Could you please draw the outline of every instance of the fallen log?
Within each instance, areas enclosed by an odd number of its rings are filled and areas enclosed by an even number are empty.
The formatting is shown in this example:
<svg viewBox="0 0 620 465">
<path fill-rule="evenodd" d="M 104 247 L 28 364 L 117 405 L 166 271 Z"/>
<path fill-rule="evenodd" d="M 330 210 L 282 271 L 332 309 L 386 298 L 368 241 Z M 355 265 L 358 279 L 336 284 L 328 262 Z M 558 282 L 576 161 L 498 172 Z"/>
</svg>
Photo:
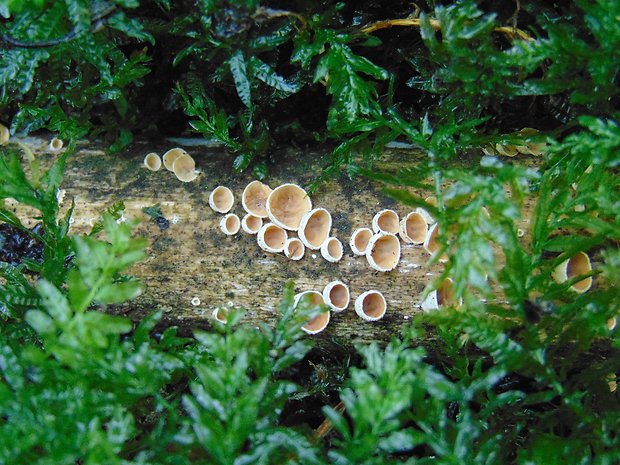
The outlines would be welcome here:
<svg viewBox="0 0 620 465">
<path fill-rule="evenodd" d="M 402 216 L 412 209 L 384 195 L 380 184 L 359 177 L 352 181 L 344 176 L 324 183 L 312 197 L 313 205 L 330 211 L 333 218 L 332 234 L 340 239 L 345 247 L 344 257 L 339 263 L 330 263 L 323 259 L 318 251 L 307 250 L 303 259 L 297 262 L 288 259 L 282 254 L 268 254 L 258 247 L 256 237 L 240 232 L 234 236 L 225 236 L 218 227 L 222 216 L 209 208 L 208 195 L 218 185 L 228 186 L 235 195 L 234 212 L 243 216 L 240 198 L 243 189 L 252 179 L 250 175 L 232 172 L 230 155 L 220 148 L 211 146 L 190 146 L 195 140 L 177 140 L 153 143 L 139 142 L 123 154 L 108 155 L 94 144 L 86 144 L 68 159 L 63 186 L 65 192 L 65 208 L 71 198 L 75 200 L 72 233 L 87 232 L 103 210 L 121 199 L 125 205 L 124 217 L 142 219 L 135 233 L 148 238 L 147 259 L 131 269 L 131 273 L 143 281 L 146 287 L 142 295 L 128 303 L 108 309 L 137 321 L 155 310 L 162 310 L 166 325 L 174 324 L 186 329 L 210 326 L 212 309 L 223 306 L 247 309 L 247 320 L 273 323 L 284 283 L 292 278 L 297 292 L 308 290 L 322 290 L 327 283 L 336 279 L 344 281 L 351 290 L 351 303 L 346 311 L 333 315 L 329 327 L 316 337 L 322 341 L 348 345 L 353 341 L 388 340 L 420 310 L 420 298 L 425 287 L 442 272 L 442 263 L 428 264 L 429 255 L 418 245 L 402 244 L 401 261 L 394 271 L 383 273 L 371 269 L 365 257 L 354 256 L 348 245 L 351 232 L 357 227 L 370 227 L 373 215 L 383 208 L 392 208 Z M 321 173 L 321 153 L 300 157 L 292 150 L 271 168 L 266 182 L 272 187 L 288 182 L 307 185 Z M 143 167 L 143 159 L 148 152 L 162 153 L 176 145 L 183 147 L 193 156 L 201 173 L 193 182 L 183 183 L 167 170 L 152 172 Z M 385 295 L 388 308 L 385 318 L 375 322 L 365 322 L 356 315 L 353 306 L 355 297 L 370 289 L 377 289 Z M 385 169 L 414 162 L 423 154 L 414 150 L 396 149 L 386 153 Z M 143 213 L 142 208 L 158 204 L 171 225 L 163 231 Z M 46 152 L 47 140 L 32 137 L 24 140 L 45 164 L 54 156 Z M 30 227 L 35 223 L 26 208 L 16 205 L 16 212 Z M 532 205 L 526 205 L 524 223 L 518 226 L 526 230 Z M 423 199 L 431 192 L 415 191 Z"/>
</svg>

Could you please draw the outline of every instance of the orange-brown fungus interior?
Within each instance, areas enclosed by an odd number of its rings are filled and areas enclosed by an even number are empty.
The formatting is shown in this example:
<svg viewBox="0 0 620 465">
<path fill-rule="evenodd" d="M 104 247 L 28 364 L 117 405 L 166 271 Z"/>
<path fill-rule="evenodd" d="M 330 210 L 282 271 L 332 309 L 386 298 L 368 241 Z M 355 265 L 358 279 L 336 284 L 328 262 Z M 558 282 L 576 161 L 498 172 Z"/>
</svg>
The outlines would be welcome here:
<svg viewBox="0 0 620 465">
<path fill-rule="evenodd" d="M 438 306 L 447 305 L 453 305 L 453 293 L 452 282 L 446 278 L 442 283 L 437 290 L 437 302 Z"/>
<path fill-rule="evenodd" d="M 261 219 L 255 216 L 248 216 L 246 220 L 246 224 L 250 230 L 254 231 L 258 231 L 260 228 L 262 224 Z"/>
<path fill-rule="evenodd" d="M 343 252 L 341 244 L 336 240 L 330 240 L 327 247 L 328 252 L 330 256 L 335 258 L 339 258 L 342 256 Z"/>
<path fill-rule="evenodd" d="M 246 191 L 244 196 L 244 200 L 248 208 L 255 214 L 263 217 L 267 215 L 266 208 L 267 199 L 272 190 L 266 185 L 258 182 L 250 185 Z"/>
<path fill-rule="evenodd" d="M 271 197 L 270 206 L 273 216 L 286 226 L 292 228 L 298 228 L 302 217 L 311 209 L 309 200 L 305 192 L 300 188 L 291 186 L 287 186 L 274 192 Z"/>
<path fill-rule="evenodd" d="M 284 244 L 286 240 L 286 236 L 285 232 L 281 229 L 277 227 L 272 227 L 267 228 L 265 232 L 264 239 L 265 243 L 269 246 L 276 249 L 280 249 Z"/>
<path fill-rule="evenodd" d="M 305 231 L 305 236 L 309 243 L 317 247 L 321 245 L 329 235 L 329 221 L 326 213 L 320 210 L 312 214 L 313 215 L 307 220 Z"/>
<path fill-rule="evenodd" d="M 324 328 L 328 324 L 329 320 L 329 314 L 326 312 L 315 317 L 303 326 L 306 329 L 310 331 L 317 331 Z"/>
<path fill-rule="evenodd" d="M 385 312 L 386 308 L 384 300 L 379 294 L 375 293 L 371 293 L 366 296 L 363 301 L 363 309 L 364 313 L 370 317 L 375 318 L 381 317 Z"/>
<path fill-rule="evenodd" d="M 372 236 L 372 232 L 368 230 L 363 230 L 356 235 L 354 241 L 355 245 L 359 251 L 364 252 L 366 252 L 365 251 Z"/>
<path fill-rule="evenodd" d="M 585 274 L 591 271 L 591 265 L 587 255 L 581 252 L 569 259 L 567 266 L 567 275 L 568 279 Z M 592 277 L 589 277 L 577 282 L 573 286 L 576 290 L 583 291 L 587 290 L 591 287 L 592 281 Z"/>
<path fill-rule="evenodd" d="M 303 244 L 299 241 L 297 240 L 293 240 L 289 245 L 289 253 L 291 257 L 296 258 L 300 256 L 303 251 Z"/>
<path fill-rule="evenodd" d="M 381 268 L 390 269 L 396 266 L 398 258 L 397 252 L 399 247 L 398 238 L 388 235 L 379 238 L 374 244 L 371 254 L 374 260 Z"/>
<path fill-rule="evenodd" d="M 415 214 L 409 215 L 405 223 L 405 228 L 407 236 L 416 242 L 423 242 L 427 233 L 428 227 L 425 220 L 420 214 L 414 213 Z"/>
<path fill-rule="evenodd" d="M 339 308 L 343 308 L 347 303 L 349 293 L 346 287 L 341 284 L 337 284 L 332 287 L 329 295 L 332 303 Z"/>
<path fill-rule="evenodd" d="M 398 222 L 398 216 L 393 212 L 383 212 L 379 217 L 377 221 L 380 228 L 383 231 L 394 233 L 398 232 L 399 227 Z"/>
<path fill-rule="evenodd" d="M 239 225 L 239 221 L 238 217 L 234 216 L 229 216 L 226 220 L 225 226 L 228 231 L 232 231 L 238 229 Z"/>
<path fill-rule="evenodd" d="M 215 205 L 220 209 L 224 210 L 228 210 L 232 205 L 233 199 L 230 193 L 227 189 L 222 187 L 217 187 L 214 193 L 213 200 Z"/>
</svg>

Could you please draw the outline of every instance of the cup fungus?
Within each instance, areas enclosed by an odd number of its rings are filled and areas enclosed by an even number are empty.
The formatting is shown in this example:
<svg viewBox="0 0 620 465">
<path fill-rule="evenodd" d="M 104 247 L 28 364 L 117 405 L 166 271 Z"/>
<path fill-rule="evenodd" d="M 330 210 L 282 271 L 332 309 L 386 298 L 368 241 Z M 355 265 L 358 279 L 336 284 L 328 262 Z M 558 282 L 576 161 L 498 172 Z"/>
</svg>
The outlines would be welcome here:
<svg viewBox="0 0 620 465">
<path fill-rule="evenodd" d="M 285 184 L 276 188 L 269 194 L 266 205 L 267 214 L 273 223 L 285 229 L 293 231 L 298 231 L 302 217 L 312 209 L 312 203 L 310 198 L 304 189 L 294 184 Z"/>
<path fill-rule="evenodd" d="M 399 217 L 397 213 L 392 210 L 386 209 L 380 211 L 373 217 L 372 222 L 372 228 L 375 233 L 384 232 L 395 234 L 399 233 Z"/>
<path fill-rule="evenodd" d="M 10 139 L 10 133 L 9 129 L 5 126 L 1 124 L 0 125 L 0 146 L 2 146 L 7 145 Z"/>
<path fill-rule="evenodd" d="M 220 323 L 225 324 L 227 323 L 227 310 L 223 308 L 217 308 L 213 310 L 212 314 L 212 318 Z"/>
<path fill-rule="evenodd" d="M 173 164 L 176 159 L 182 155 L 187 154 L 187 152 L 180 148 L 173 148 L 164 153 L 162 157 L 164 167 L 169 171 L 173 171 Z"/>
<path fill-rule="evenodd" d="M 333 311 L 340 312 L 344 310 L 348 307 L 350 300 L 350 295 L 348 286 L 340 281 L 333 281 L 328 283 L 323 290 L 322 295 L 325 302 Z"/>
<path fill-rule="evenodd" d="M 322 255 L 324 259 L 328 261 L 333 263 L 338 262 L 342 258 L 343 254 L 343 247 L 341 241 L 334 237 L 329 237 L 323 244 L 320 249 Z"/>
<path fill-rule="evenodd" d="M 257 234 L 263 224 L 262 218 L 261 218 L 249 213 L 247 213 L 243 218 L 241 222 L 241 226 L 244 231 L 249 234 Z"/>
<path fill-rule="evenodd" d="M 209 206 L 215 211 L 219 213 L 228 213 L 232 209 L 234 202 L 234 196 L 232 192 L 229 188 L 222 186 L 217 186 L 211 193 L 209 197 Z"/>
<path fill-rule="evenodd" d="M 422 215 L 418 212 L 411 212 L 401 220 L 400 224 L 399 233 L 402 240 L 407 243 L 422 244 L 424 241 L 428 232 L 428 224 Z"/>
<path fill-rule="evenodd" d="M 387 309 L 387 303 L 382 293 L 376 290 L 369 290 L 358 296 L 355 302 L 355 310 L 358 316 L 359 316 L 366 321 L 376 321 L 384 317 Z"/>
<path fill-rule="evenodd" d="M 385 272 L 393 270 L 397 265 L 400 259 L 401 249 L 400 242 L 396 236 L 390 233 L 381 232 L 371 237 L 366 250 L 366 257 L 368 262 L 372 268 L 378 271 Z"/>
<path fill-rule="evenodd" d="M 321 313 L 303 325 L 301 329 L 308 334 L 316 334 L 324 330 L 328 326 L 330 319 L 330 311 L 326 311 Z M 297 307 L 302 298 L 310 305 L 325 305 L 322 295 L 317 291 L 305 291 L 295 295 L 294 300 L 294 307 Z"/>
<path fill-rule="evenodd" d="M 423 244 L 424 249 L 432 256 L 439 252 L 442 246 L 438 239 L 440 232 L 440 226 L 436 223 L 429 229 Z M 448 256 L 444 253 L 439 259 L 440 262 L 448 262 Z"/>
<path fill-rule="evenodd" d="M 260 228 L 257 235 L 257 241 L 260 247 L 267 252 L 276 253 L 282 252 L 288 237 L 286 230 L 275 224 L 271 223 L 267 223 Z"/>
<path fill-rule="evenodd" d="M 332 224 L 331 214 L 325 208 L 317 208 L 310 211 L 303 216 L 300 222 L 298 236 L 307 248 L 314 250 L 320 249 L 324 242 L 328 239 Z"/>
<path fill-rule="evenodd" d="M 424 208 L 420 207 L 418 207 L 415 211 L 423 216 L 428 225 L 432 225 L 436 222 L 434 217 L 429 213 L 429 211 Z M 430 205 L 434 207 L 437 207 L 437 201 L 435 197 L 433 196 L 429 196 L 425 198 L 425 202 Z"/>
<path fill-rule="evenodd" d="M 303 243 L 300 239 L 295 237 L 291 237 L 285 242 L 284 249 L 284 253 L 286 257 L 291 259 L 295 261 L 300 260 L 304 256 L 305 252 L 305 247 Z"/>
<path fill-rule="evenodd" d="M 233 213 L 229 213 L 222 218 L 220 222 L 220 228 L 224 234 L 229 235 L 233 235 L 237 234 L 240 228 L 241 223 L 239 217 Z"/>
<path fill-rule="evenodd" d="M 580 252 L 567 260 L 566 260 L 556 267 L 552 275 L 554 279 L 557 283 L 561 284 L 578 276 L 589 273 L 592 269 L 589 256 L 585 252 Z M 571 287 L 571 289 L 578 293 L 584 293 L 591 288 L 593 281 L 591 276 L 574 283 Z"/>
<path fill-rule="evenodd" d="M 246 212 L 260 218 L 268 218 L 266 207 L 267 199 L 272 191 L 270 187 L 259 181 L 253 181 L 247 185 L 242 194 L 242 206 Z"/>
<path fill-rule="evenodd" d="M 365 255 L 367 248 L 369 242 L 373 234 L 372 230 L 368 228 L 359 228 L 353 231 L 349 244 L 351 249 L 355 255 Z"/>
<path fill-rule="evenodd" d="M 50 141 L 48 147 L 49 150 L 53 152 L 58 152 L 63 149 L 64 144 L 62 140 L 54 137 Z"/>
<path fill-rule="evenodd" d="M 422 309 L 427 312 L 429 311 L 436 310 L 443 306 L 455 305 L 453 293 L 453 280 L 447 277 L 440 285 L 438 288 L 429 293 L 427 297 L 421 302 Z M 461 303 L 460 301 L 455 303 L 459 307 Z"/>
<path fill-rule="evenodd" d="M 180 181 L 185 182 L 190 182 L 196 179 L 198 173 L 195 169 L 195 161 L 190 155 L 186 154 L 182 154 L 175 159 L 172 165 L 173 171 L 176 176 Z"/>
<path fill-rule="evenodd" d="M 158 154 L 157 154 L 153 152 L 148 154 L 147 154 L 144 159 L 144 166 L 151 171 L 155 172 L 159 170 L 161 168 L 162 164 L 161 158 L 160 158 Z"/>
</svg>

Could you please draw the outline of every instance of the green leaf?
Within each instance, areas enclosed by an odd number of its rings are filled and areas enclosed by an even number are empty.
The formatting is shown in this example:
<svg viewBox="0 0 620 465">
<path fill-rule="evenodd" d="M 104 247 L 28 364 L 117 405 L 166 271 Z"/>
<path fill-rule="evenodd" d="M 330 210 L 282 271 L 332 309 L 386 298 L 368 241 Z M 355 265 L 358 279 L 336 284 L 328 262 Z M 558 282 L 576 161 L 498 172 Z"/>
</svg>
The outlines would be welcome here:
<svg viewBox="0 0 620 465">
<path fill-rule="evenodd" d="M 236 50 L 231 56 L 228 61 L 229 66 L 233 77 L 238 96 L 246 107 L 252 109 L 251 87 L 247 72 L 245 59 L 242 51 Z"/>
<path fill-rule="evenodd" d="M 95 300 L 102 304 L 112 304 L 121 303 L 132 299 L 141 294 L 143 288 L 141 283 L 137 281 L 126 281 L 124 282 L 109 284 L 101 287 L 95 296 Z"/>
</svg>

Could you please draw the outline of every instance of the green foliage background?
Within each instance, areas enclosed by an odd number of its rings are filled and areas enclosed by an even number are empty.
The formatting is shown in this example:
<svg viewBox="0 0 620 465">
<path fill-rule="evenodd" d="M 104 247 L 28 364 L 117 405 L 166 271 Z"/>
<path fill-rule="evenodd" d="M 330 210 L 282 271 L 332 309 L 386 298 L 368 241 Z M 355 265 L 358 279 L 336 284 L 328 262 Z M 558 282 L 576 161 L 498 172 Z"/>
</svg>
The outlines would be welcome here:
<svg viewBox="0 0 620 465">
<path fill-rule="evenodd" d="M 409 3 L 334 2 L 112 1 L 65 0 L 19 2 L 0 0 L 0 115 L 15 133 L 46 127 L 72 141 L 87 135 L 111 134 L 115 151 L 130 143 L 135 132 L 146 136 L 191 129 L 225 144 L 236 170 L 253 169 L 256 177 L 265 177 L 282 141 L 329 146 L 333 154 L 323 176 L 364 175 L 385 183 L 390 194 L 406 204 L 428 208 L 445 231 L 441 240 L 450 259 L 437 283 L 450 276 L 464 305 L 422 316 L 384 348 L 374 344 L 358 347 L 350 366 L 328 362 L 326 376 L 306 370 L 308 360 L 321 361 L 298 328 L 318 308 L 291 309 L 292 286 L 286 287 L 276 328 L 244 326 L 238 313 L 220 330 L 182 339 L 173 328 L 159 331 L 157 312 L 135 328 L 127 319 L 104 314 L 105 306 L 135 297 L 143 288 L 124 271 L 143 256 L 144 241 L 131 237 L 131 224 L 117 223 L 123 205 L 113 206 L 87 236 L 69 234 L 70 214 L 60 218 L 56 196 L 68 152 L 45 174 L 25 147 L 11 144 L 0 153 L 0 222 L 43 244 L 43 261 L 0 262 L 0 463 L 102 464 L 267 463 L 615 464 L 620 460 L 620 403 L 607 384 L 620 374 L 619 336 L 606 323 L 619 312 L 620 226 L 620 128 L 618 124 L 620 5 L 614 0 L 555 2 L 509 2 L 424 2 L 415 16 Z M 594 257 L 596 286 L 581 296 L 549 278 L 554 267 L 581 250 Z M 370 169 L 388 142 L 412 142 L 428 154 L 415 168 L 387 174 Z M 546 142 L 549 148 L 537 171 L 519 160 L 483 155 L 480 149 L 488 144 Z M 43 232 L 27 229 L 3 204 L 10 197 L 39 211 Z M 526 198 L 537 197 L 528 244 L 519 240 L 516 225 Z M 363 27 L 376 21 L 410 17 L 420 24 L 363 32 Z M 312 431 L 324 417 L 332 422 L 335 432 L 318 440 Z M 411 186 L 435 192 L 437 207 L 409 194 Z M 533 39 L 515 38 L 495 28 L 516 25 Z M 538 135 L 522 136 L 517 131 L 529 125 L 541 130 Z M 432 353 L 417 342 L 435 339 Z M 500 287 L 506 302 L 493 298 Z"/>
</svg>

